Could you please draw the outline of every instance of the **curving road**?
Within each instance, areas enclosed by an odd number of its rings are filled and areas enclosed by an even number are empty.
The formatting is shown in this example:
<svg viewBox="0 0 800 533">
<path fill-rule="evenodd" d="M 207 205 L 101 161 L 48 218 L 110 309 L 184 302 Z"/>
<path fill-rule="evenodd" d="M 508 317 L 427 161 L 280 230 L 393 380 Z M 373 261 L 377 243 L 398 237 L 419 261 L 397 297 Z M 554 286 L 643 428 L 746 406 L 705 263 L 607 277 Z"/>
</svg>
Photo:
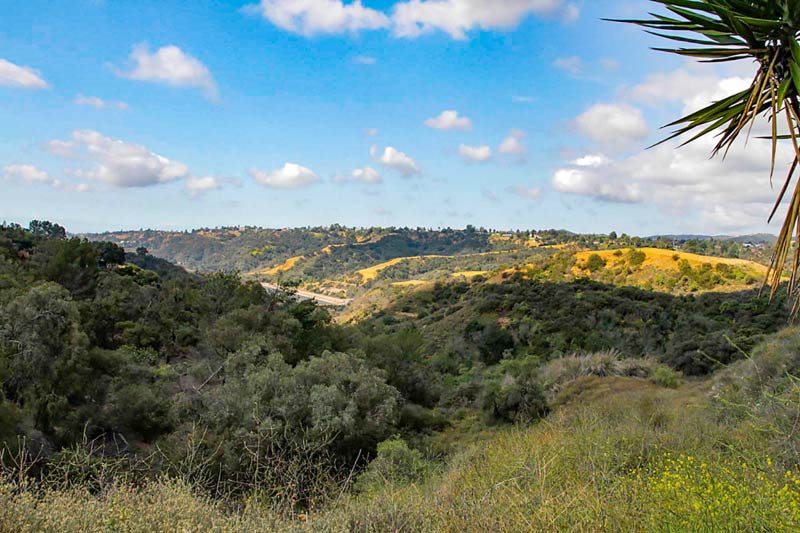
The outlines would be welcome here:
<svg viewBox="0 0 800 533">
<path fill-rule="evenodd" d="M 314 300 L 321 305 L 343 307 L 349 305 L 352 301 L 352 299 L 344 299 L 302 290 L 297 290 L 295 294 L 298 299 L 305 300 L 309 299 Z M 279 290 L 278 286 L 270 283 L 262 282 L 261 285 L 269 291 L 275 291 Z"/>
</svg>

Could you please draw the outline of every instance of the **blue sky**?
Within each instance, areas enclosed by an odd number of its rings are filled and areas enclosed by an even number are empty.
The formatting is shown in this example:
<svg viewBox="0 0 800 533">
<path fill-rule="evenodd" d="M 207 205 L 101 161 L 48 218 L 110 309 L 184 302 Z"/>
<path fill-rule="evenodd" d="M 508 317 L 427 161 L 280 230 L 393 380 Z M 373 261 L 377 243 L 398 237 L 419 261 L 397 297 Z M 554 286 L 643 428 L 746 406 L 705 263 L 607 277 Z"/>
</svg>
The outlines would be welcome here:
<svg viewBox="0 0 800 533">
<path fill-rule="evenodd" d="M 469 224 L 501 229 L 559 227 L 576 231 L 629 233 L 778 231 L 764 224 L 771 200 L 763 146 L 757 141 L 721 161 L 708 161 L 708 145 L 674 151 L 674 145 L 644 151 L 661 133 L 657 127 L 684 111 L 727 94 L 750 80 L 752 65 L 718 68 L 696 65 L 647 49 L 657 41 L 634 28 L 599 20 L 603 17 L 636 17 L 657 6 L 643 0 L 361 0 L 268 0 L 207 2 L 64 0 L 6 2 L 0 31 L 0 219 L 23 222 L 33 218 L 56 220 L 73 232 L 147 227 L 173 229 L 227 225 L 298 226 L 338 223 L 349 225 L 463 226 Z"/>
</svg>

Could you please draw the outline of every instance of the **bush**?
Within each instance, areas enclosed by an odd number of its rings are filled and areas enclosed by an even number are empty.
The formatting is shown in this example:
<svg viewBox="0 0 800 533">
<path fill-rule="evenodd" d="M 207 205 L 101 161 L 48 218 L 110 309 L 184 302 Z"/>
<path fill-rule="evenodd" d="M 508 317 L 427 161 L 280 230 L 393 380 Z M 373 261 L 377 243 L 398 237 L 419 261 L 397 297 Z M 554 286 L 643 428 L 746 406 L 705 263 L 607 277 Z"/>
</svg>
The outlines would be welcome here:
<svg viewBox="0 0 800 533">
<path fill-rule="evenodd" d="M 407 443 L 401 438 L 396 436 L 379 444 L 377 448 L 377 455 L 359 478 L 358 487 L 364 491 L 373 490 L 385 484 L 404 484 L 420 480 L 430 472 L 431 468 L 418 450 L 409 448 Z"/>
<path fill-rule="evenodd" d="M 675 389 L 680 385 L 682 374 L 672 369 L 665 365 L 658 365 L 653 372 L 650 378 L 652 382 L 664 387 Z"/>
<path fill-rule="evenodd" d="M 584 267 L 591 272 L 594 273 L 600 270 L 606 266 L 607 261 L 598 254 L 592 253 L 588 258 Z"/>
</svg>

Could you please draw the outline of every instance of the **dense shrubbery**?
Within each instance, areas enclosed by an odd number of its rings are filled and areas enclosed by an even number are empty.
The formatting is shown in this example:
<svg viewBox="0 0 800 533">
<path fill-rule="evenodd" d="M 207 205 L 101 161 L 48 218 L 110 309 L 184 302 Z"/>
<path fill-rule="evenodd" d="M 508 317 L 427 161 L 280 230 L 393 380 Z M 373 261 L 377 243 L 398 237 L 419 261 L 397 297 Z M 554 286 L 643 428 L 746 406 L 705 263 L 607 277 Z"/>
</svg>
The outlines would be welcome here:
<svg viewBox="0 0 800 533">
<path fill-rule="evenodd" d="M 469 367 L 479 360 L 490 366 L 503 359 L 533 355 L 544 361 L 575 352 L 588 353 L 616 349 L 627 357 L 654 357 L 688 375 L 706 374 L 741 357 L 740 349 L 749 349 L 765 334 L 774 332 L 785 323 L 787 315 L 784 292 L 771 302 L 756 291 L 678 296 L 650 292 L 630 287 L 617 287 L 587 280 L 559 283 L 528 278 L 517 272 L 501 283 L 486 282 L 439 284 L 428 290 L 418 290 L 406 296 L 372 319 L 373 327 L 404 328 L 409 323 L 432 332 L 428 349 L 437 353 L 437 360 L 453 362 L 445 367 L 456 373 L 460 367 Z"/>
<path fill-rule="evenodd" d="M 420 369 L 419 340 L 411 333 L 388 334 L 379 339 L 363 338 L 358 332 L 334 325 L 328 312 L 311 302 L 298 302 L 282 293 L 267 293 L 258 283 L 242 281 L 237 274 L 192 275 L 141 250 L 127 255 L 117 245 L 66 238 L 63 228 L 36 222 L 29 231 L 13 225 L 0 227 L 0 440 L 14 454 L 24 435 L 26 447 L 56 468 L 59 450 L 90 441 L 97 456 L 143 454 L 149 457 L 146 470 L 172 472 L 192 458 L 202 457 L 202 478 L 216 481 L 216 490 L 262 485 L 272 475 L 275 498 L 289 480 L 332 475 L 372 456 L 381 441 L 400 431 L 424 431 L 442 424 L 427 410 L 436 404 L 435 381 L 425 379 Z M 310 497 L 304 483 L 297 482 L 295 497 Z"/>
<path fill-rule="evenodd" d="M 503 423 L 525 424 L 546 415 L 556 405 L 600 376 L 642 377 L 669 388 L 679 385 L 679 372 L 702 375 L 742 357 L 764 334 L 775 331 L 786 317 L 783 296 L 771 304 L 753 292 L 678 297 L 588 281 L 554 282 L 573 265 L 562 256 L 551 262 L 554 277 L 498 274 L 502 281 L 481 279 L 441 282 L 411 293 L 359 324 L 338 325 L 327 310 L 243 280 L 235 273 L 191 274 L 141 249 L 127 254 L 115 244 L 68 238 L 61 226 L 37 221 L 28 228 L 0 226 L 0 444 L 0 468 L 29 474 L 60 491 L 55 497 L 80 498 L 70 491 L 81 486 L 96 494 L 131 496 L 192 488 L 219 497 L 246 497 L 294 511 L 315 507 L 355 482 L 368 493 L 382 490 L 383 483 L 414 484 L 435 469 L 422 451 L 427 437 L 455 420 L 474 419 L 484 428 Z M 425 245 L 479 249 L 487 232 L 463 231 Z M 149 485 L 159 474 L 181 480 L 182 485 Z M 145 484 L 144 492 L 126 493 L 121 481 Z M 781 395 L 789 383 L 777 379 L 769 390 Z M 785 425 L 791 421 L 789 403 L 778 420 Z M 794 362 L 772 366 L 796 371 Z M 10 494 L 2 484 L 0 497 Z"/>
</svg>

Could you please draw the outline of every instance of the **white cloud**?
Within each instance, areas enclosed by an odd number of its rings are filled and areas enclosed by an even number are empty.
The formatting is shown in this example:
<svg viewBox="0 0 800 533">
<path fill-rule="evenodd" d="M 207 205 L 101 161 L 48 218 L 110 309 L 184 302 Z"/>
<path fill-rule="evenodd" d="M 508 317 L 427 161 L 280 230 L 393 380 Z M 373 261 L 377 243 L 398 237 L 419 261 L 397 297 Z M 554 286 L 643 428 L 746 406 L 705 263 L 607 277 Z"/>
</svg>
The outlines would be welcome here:
<svg viewBox="0 0 800 533">
<path fill-rule="evenodd" d="M 369 128 L 364 131 L 364 135 L 367 137 L 376 137 L 379 133 L 379 129 L 375 128 Z"/>
<path fill-rule="evenodd" d="M 33 165 L 25 164 L 16 164 L 5 166 L 2 170 L 3 178 L 7 180 L 19 180 L 31 183 L 52 183 L 53 179 L 47 172 L 39 169 Z"/>
<path fill-rule="evenodd" d="M 218 90 L 209 69 L 196 58 L 186 53 L 178 47 L 173 45 L 165 46 L 150 54 L 147 44 L 141 44 L 134 47 L 130 57 L 135 64 L 132 70 L 118 73 L 123 77 L 134 80 L 161 83 L 182 87 L 195 87 L 203 89 L 207 97 L 215 100 L 218 96 Z"/>
<path fill-rule="evenodd" d="M 520 129 L 512 128 L 506 138 L 502 142 L 498 148 L 498 152 L 502 154 L 517 156 L 523 159 L 527 152 L 527 147 L 523 144 L 522 140 L 527 137 L 526 133 Z"/>
<path fill-rule="evenodd" d="M 250 5 L 245 8 L 247 12 L 258 14 L 276 26 L 287 31 L 308 36 L 320 34 L 338 34 L 348 32 L 354 33 L 364 30 L 375 30 L 390 27 L 390 18 L 380 11 L 364 7 L 360 0 L 346 4 L 339 0 L 262 0 L 259 4 Z"/>
<path fill-rule="evenodd" d="M 55 156 L 69 159 L 77 157 L 76 145 L 71 141 L 55 139 L 47 142 L 44 147 L 45 151 Z"/>
<path fill-rule="evenodd" d="M 310 185 L 320 181 L 319 176 L 309 169 L 298 164 L 286 162 L 283 167 L 269 172 L 264 172 L 254 168 L 250 170 L 250 174 L 255 181 L 267 187 L 274 188 L 291 189 L 298 188 Z"/>
<path fill-rule="evenodd" d="M 43 79 L 37 71 L 29 67 L 16 65 L 7 60 L 0 58 L 0 86 L 7 86 L 28 89 L 43 89 L 48 87 L 48 83 Z"/>
<path fill-rule="evenodd" d="M 128 110 L 128 104 L 120 101 L 107 101 L 95 96 L 85 96 L 81 94 L 78 94 L 73 101 L 78 105 L 93 107 L 98 110 L 107 109 Z"/>
<path fill-rule="evenodd" d="M 541 195 L 541 190 L 539 187 L 527 188 L 518 184 L 507 188 L 507 192 L 511 194 L 525 198 L 532 199 L 538 199 Z"/>
<path fill-rule="evenodd" d="M 74 192 L 85 192 L 89 190 L 89 186 L 85 183 L 74 184 L 69 182 L 64 182 L 58 179 L 51 177 L 47 172 L 29 164 L 17 164 L 13 165 L 9 165 L 0 170 L 0 175 L 7 180 L 22 181 L 28 183 L 36 183 L 48 185 L 56 189 Z"/>
<path fill-rule="evenodd" d="M 580 57 L 576 56 L 571 56 L 565 57 L 558 58 L 554 61 L 553 65 L 559 69 L 567 72 L 574 76 L 576 76 L 580 71 L 582 67 L 582 61 Z"/>
<path fill-rule="evenodd" d="M 463 144 L 460 144 L 458 150 L 460 155 L 465 158 L 474 161 L 484 162 L 489 160 L 492 156 L 491 148 L 487 145 L 477 146 L 471 146 Z"/>
<path fill-rule="evenodd" d="M 563 5 L 562 0 L 411 0 L 394 5 L 392 18 L 394 35 L 400 37 L 414 38 L 426 33 L 437 31 L 443 31 L 455 39 L 466 39 L 468 31 L 477 29 L 488 30 L 509 30 L 515 28 L 526 18 L 531 15 L 558 15 Z M 561 12 L 562 20 L 574 19 L 578 13 L 576 6 L 568 6 Z"/>
<path fill-rule="evenodd" d="M 714 102 L 741 91 L 750 86 L 752 79 L 742 76 L 719 77 L 711 71 L 696 72 L 691 64 L 686 68 L 682 68 L 667 72 L 652 74 L 642 83 L 622 91 L 630 98 L 651 106 L 661 106 L 667 103 L 678 103 L 682 105 L 681 114 L 688 114 L 698 110 Z"/>
<path fill-rule="evenodd" d="M 120 188 L 144 187 L 190 177 L 189 168 L 182 163 L 170 160 L 149 150 L 141 145 L 107 137 L 93 130 L 78 130 L 73 132 L 69 141 L 51 141 L 47 148 L 50 152 L 61 156 L 80 159 L 92 163 L 92 167 L 73 169 L 69 172 L 74 176 L 92 179 Z"/>
<path fill-rule="evenodd" d="M 201 194 L 205 192 L 221 188 L 222 184 L 220 179 L 214 176 L 197 177 L 191 176 L 186 180 L 185 185 L 186 189 L 194 196 Z"/>
<path fill-rule="evenodd" d="M 362 55 L 358 55 L 353 58 L 352 62 L 356 64 L 365 65 L 373 65 L 377 63 L 377 59 L 371 56 Z"/>
<path fill-rule="evenodd" d="M 608 157 L 603 154 L 599 153 L 597 154 L 588 154 L 578 158 L 572 163 L 576 166 L 581 167 L 598 167 L 606 165 L 612 161 Z"/>
<path fill-rule="evenodd" d="M 556 171 L 551 180 L 552 187 L 562 192 L 609 201 L 643 202 L 654 205 L 684 221 L 684 229 L 691 231 L 748 231 L 754 228 L 762 228 L 776 198 L 777 188 L 771 188 L 769 182 L 770 140 L 751 138 L 746 148 L 741 143 L 732 148 L 725 159 L 709 157 L 715 141 L 714 137 L 704 137 L 682 148 L 676 148 L 677 142 L 667 143 L 627 158 L 615 161 L 596 154 L 587 155 Z M 776 182 L 780 183 L 793 156 L 793 148 L 787 143 L 780 145 L 777 155 Z"/>
<path fill-rule="evenodd" d="M 648 135 L 649 130 L 643 114 L 639 109 L 627 104 L 595 104 L 575 119 L 574 124 L 579 133 L 594 141 L 613 144 L 642 139 Z"/>
<path fill-rule="evenodd" d="M 427 119 L 424 124 L 430 128 L 441 130 L 463 130 L 461 131 L 471 130 L 472 126 L 471 120 L 467 117 L 460 116 L 456 110 L 446 110 L 441 112 L 439 116 Z"/>
<path fill-rule="evenodd" d="M 380 183 L 383 179 L 379 172 L 368 166 L 361 168 L 354 169 L 351 175 L 354 180 L 359 181 L 366 183 Z"/>
<path fill-rule="evenodd" d="M 641 199 L 639 188 L 635 185 L 617 181 L 610 182 L 601 174 L 593 172 L 584 168 L 563 168 L 557 170 L 553 176 L 551 182 L 553 188 L 560 192 L 578 195 L 589 196 L 602 200 L 620 202 L 635 202 Z"/>
<path fill-rule="evenodd" d="M 381 183 L 383 179 L 382 175 L 372 167 L 367 166 L 362 168 L 357 168 L 352 171 L 350 175 L 338 175 L 334 177 L 334 181 L 340 183 L 352 181 L 373 184 Z"/>
<path fill-rule="evenodd" d="M 405 177 L 418 174 L 422 171 L 416 161 L 406 154 L 391 146 L 387 146 L 381 153 L 377 146 L 373 145 L 370 149 L 371 156 L 384 166 L 391 168 L 397 171 Z"/>
</svg>

